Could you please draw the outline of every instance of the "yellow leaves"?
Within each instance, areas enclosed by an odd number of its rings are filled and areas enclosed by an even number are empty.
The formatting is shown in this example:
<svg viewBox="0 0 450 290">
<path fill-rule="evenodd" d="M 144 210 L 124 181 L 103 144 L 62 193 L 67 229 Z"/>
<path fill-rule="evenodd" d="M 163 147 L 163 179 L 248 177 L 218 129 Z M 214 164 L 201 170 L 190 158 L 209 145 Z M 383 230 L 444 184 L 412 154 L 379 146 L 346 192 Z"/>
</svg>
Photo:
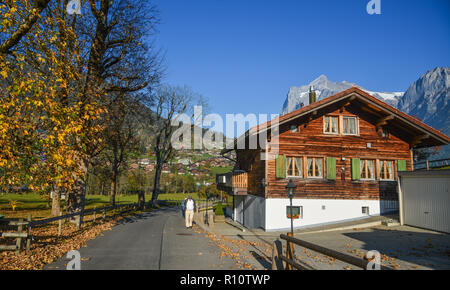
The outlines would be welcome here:
<svg viewBox="0 0 450 290">
<path fill-rule="evenodd" d="M 0 253 L 0 270 L 38 270 L 42 269 L 44 265 L 55 261 L 59 258 L 64 256 L 68 251 L 81 248 L 88 241 L 99 235 L 104 231 L 110 230 L 121 218 L 112 220 L 99 220 L 95 223 L 87 223 L 81 230 L 77 230 L 75 224 L 65 224 L 62 228 L 62 239 L 58 234 L 58 226 L 54 223 L 44 227 L 39 227 L 33 228 L 33 239 L 35 242 L 31 243 L 31 252 L 22 251 L 18 256 L 12 251 L 5 251 Z"/>
<path fill-rule="evenodd" d="M 40 100 L 33 100 L 32 103 L 37 107 L 42 107 L 44 105 L 42 101 Z"/>
<path fill-rule="evenodd" d="M 53 154 L 52 155 L 53 160 L 58 161 L 62 160 L 61 159 L 59 155 L 55 153 Z"/>
<path fill-rule="evenodd" d="M 72 159 L 68 158 L 67 160 L 66 158 L 66 163 L 68 166 L 72 166 L 74 163 L 74 161 Z"/>
<path fill-rule="evenodd" d="M 83 126 L 81 125 L 77 125 L 79 126 L 75 126 L 73 129 L 74 132 L 76 133 L 80 133 L 82 130 Z"/>
<path fill-rule="evenodd" d="M 10 205 L 12 209 L 12 211 L 16 211 L 15 210 L 17 207 L 17 202 L 15 199 L 14 201 L 10 201 Z"/>
<path fill-rule="evenodd" d="M 58 136 L 58 140 L 61 144 L 62 143 L 64 142 L 64 138 L 65 136 L 61 134 L 59 134 Z"/>
<path fill-rule="evenodd" d="M 23 49 L 14 51 L 14 62 L 0 54 L 0 81 L 8 77 L 10 81 L 3 86 L 5 90 L 0 99 L 0 168 L 8 171 L 6 175 L 0 175 L 0 187 L 5 184 L 17 185 L 30 184 L 39 190 L 53 183 L 57 176 L 61 181 L 61 186 L 70 187 L 80 170 L 78 164 L 92 144 L 97 144 L 102 127 L 94 122 L 105 111 L 94 101 L 95 97 L 85 100 L 81 98 L 81 92 L 74 84 L 84 77 L 81 66 L 86 65 L 79 52 L 78 37 L 67 23 L 56 13 L 44 14 L 38 24 L 21 39 Z M 26 13 L 26 7 L 31 7 L 33 1 L 25 0 L 17 0 L 15 5 L 5 5 L 1 0 L 0 9 L 2 16 L 0 22 L 0 32 L 9 35 L 15 32 L 17 24 Z M 59 38 L 65 34 L 74 46 L 68 47 L 66 41 Z M 69 105 L 61 100 L 68 96 Z M 43 63 L 47 73 L 42 73 Z"/>
</svg>

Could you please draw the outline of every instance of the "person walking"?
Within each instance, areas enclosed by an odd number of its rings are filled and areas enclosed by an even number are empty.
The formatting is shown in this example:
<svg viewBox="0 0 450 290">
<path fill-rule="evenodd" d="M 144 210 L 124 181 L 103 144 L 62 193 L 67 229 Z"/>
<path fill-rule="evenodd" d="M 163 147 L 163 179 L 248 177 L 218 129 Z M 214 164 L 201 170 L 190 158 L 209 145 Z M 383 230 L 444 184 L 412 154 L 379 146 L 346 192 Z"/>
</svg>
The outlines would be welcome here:
<svg viewBox="0 0 450 290">
<path fill-rule="evenodd" d="M 183 217 L 184 219 L 185 217 L 185 209 L 186 199 L 188 198 L 186 198 L 182 201 L 181 202 L 181 209 Z"/>
<path fill-rule="evenodd" d="M 192 223 L 194 215 L 195 203 L 195 202 L 192 198 L 192 196 L 190 196 L 186 199 L 185 204 L 185 220 L 186 228 L 192 228 Z"/>
</svg>

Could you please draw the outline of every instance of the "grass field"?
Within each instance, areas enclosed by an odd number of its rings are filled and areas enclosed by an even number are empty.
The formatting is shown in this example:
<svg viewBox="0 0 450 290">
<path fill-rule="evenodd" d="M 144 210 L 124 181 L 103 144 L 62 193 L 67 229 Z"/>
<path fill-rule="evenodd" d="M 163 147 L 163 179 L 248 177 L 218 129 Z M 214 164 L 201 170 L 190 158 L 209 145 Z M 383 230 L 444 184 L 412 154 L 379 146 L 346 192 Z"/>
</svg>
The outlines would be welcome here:
<svg viewBox="0 0 450 290">
<path fill-rule="evenodd" d="M 0 194 L 0 215 L 17 218 L 21 217 L 26 218 L 28 214 L 32 214 L 33 219 L 49 217 L 51 213 L 51 209 L 47 206 L 49 202 L 37 194 Z M 109 196 L 95 195 L 88 195 L 85 202 L 86 210 L 95 207 L 103 207 L 109 205 Z M 160 194 L 158 198 L 159 200 L 180 201 L 191 195 L 195 199 L 199 199 L 198 193 L 188 193 L 184 194 L 180 193 L 172 193 L 168 194 Z M 137 195 L 118 195 L 116 198 L 116 203 L 119 204 L 133 203 L 138 201 Z M 12 209 L 11 202 L 16 202 L 16 207 L 14 212 Z M 145 195 L 146 201 L 151 200 L 151 194 Z M 61 204 L 64 205 L 64 200 Z"/>
</svg>

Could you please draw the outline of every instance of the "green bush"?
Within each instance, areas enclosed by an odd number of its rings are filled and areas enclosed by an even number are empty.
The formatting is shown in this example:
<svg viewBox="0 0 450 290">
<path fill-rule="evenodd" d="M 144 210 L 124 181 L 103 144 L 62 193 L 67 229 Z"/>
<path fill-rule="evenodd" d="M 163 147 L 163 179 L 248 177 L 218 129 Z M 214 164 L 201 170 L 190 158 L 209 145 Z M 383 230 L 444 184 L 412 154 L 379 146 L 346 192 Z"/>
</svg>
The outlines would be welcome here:
<svg viewBox="0 0 450 290">
<path fill-rule="evenodd" d="M 223 216 L 224 214 L 222 203 L 219 202 L 216 206 L 215 211 L 215 215 L 218 216 Z"/>
</svg>

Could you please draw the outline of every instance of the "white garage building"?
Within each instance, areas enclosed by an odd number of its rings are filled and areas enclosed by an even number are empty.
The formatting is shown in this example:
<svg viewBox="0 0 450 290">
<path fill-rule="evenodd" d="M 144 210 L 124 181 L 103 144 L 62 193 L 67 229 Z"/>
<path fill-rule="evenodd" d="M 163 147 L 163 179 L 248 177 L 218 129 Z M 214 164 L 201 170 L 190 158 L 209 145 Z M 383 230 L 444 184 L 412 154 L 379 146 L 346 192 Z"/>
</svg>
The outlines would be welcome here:
<svg viewBox="0 0 450 290">
<path fill-rule="evenodd" d="M 400 172 L 399 175 L 400 180 L 399 185 L 399 195 L 400 223 L 411 226 L 433 230 L 441 232 L 450 233 L 450 170 L 433 170 L 429 171 Z"/>
</svg>

